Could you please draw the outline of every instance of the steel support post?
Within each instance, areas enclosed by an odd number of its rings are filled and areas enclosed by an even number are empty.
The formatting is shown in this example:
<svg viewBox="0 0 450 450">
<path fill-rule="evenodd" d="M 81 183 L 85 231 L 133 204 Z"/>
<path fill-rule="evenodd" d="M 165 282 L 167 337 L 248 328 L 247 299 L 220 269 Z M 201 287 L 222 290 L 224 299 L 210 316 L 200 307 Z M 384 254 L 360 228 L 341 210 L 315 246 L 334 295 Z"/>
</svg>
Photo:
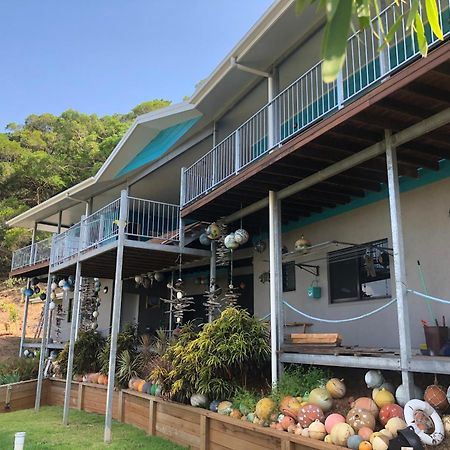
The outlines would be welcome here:
<svg viewBox="0 0 450 450">
<path fill-rule="evenodd" d="M 81 316 L 81 305 L 82 301 L 81 296 L 81 286 L 83 279 L 81 275 L 81 270 L 80 275 L 79 285 L 80 295 L 78 308 L 76 312 L 76 315 L 72 316 L 72 321 L 75 321 L 75 335 L 74 339 L 75 343 L 78 338 Z M 79 258 L 80 256 L 81 250 L 84 246 L 86 241 L 86 225 L 85 220 L 87 216 L 82 214 L 80 221 L 80 230 L 79 253 Z M 74 300 L 75 303 L 75 297 Z"/>
<path fill-rule="evenodd" d="M 278 364 L 278 353 L 281 345 L 280 338 L 280 333 L 282 336 L 282 323 L 280 315 L 280 309 L 282 301 L 281 279 L 282 275 L 282 266 L 281 257 L 282 253 L 281 236 L 281 206 L 277 193 L 273 191 L 269 191 L 269 223 L 270 277 L 270 305 L 271 345 L 271 366 L 272 382 L 273 386 L 277 382 L 279 369 Z"/>
<path fill-rule="evenodd" d="M 25 295 L 25 299 L 24 310 L 22 327 L 20 344 L 19 349 L 19 357 L 23 357 L 23 346 L 25 341 L 26 335 L 27 320 L 28 316 L 29 302 L 29 296 Z M 31 280 L 32 279 L 28 278 L 27 283 L 27 289 L 31 287 Z"/>
<path fill-rule="evenodd" d="M 210 263 L 210 281 L 209 286 L 210 292 L 214 291 L 215 290 L 216 278 L 216 242 L 215 240 L 211 240 L 211 244 L 210 248 L 211 252 Z M 210 312 L 208 315 L 208 322 L 211 323 L 213 319 L 212 315 Z"/>
<path fill-rule="evenodd" d="M 400 356 L 402 379 L 402 383 L 405 385 L 408 398 L 411 398 L 413 381 L 413 376 L 408 370 L 409 362 L 411 358 L 411 350 L 410 327 L 407 298 L 403 232 L 401 214 L 397 158 L 396 148 L 392 141 L 392 136 L 390 130 L 385 130 L 386 155 L 390 213 L 395 280 L 395 293 L 397 300 L 397 309 L 400 351 Z"/>
<path fill-rule="evenodd" d="M 182 166 L 181 170 L 180 191 L 180 208 L 184 205 L 185 201 L 186 185 L 186 178 L 185 174 L 186 168 Z M 185 223 L 183 219 L 181 217 L 181 213 L 179 213 L 179 245 L 180 249 L 184 249 L 185 239 Z"/>
<path fill-rule="evenodd" d="M 80 316 L 80 308 L 81 300 L 80 302 L 81 266 L 81 262 L 78 260 L 76 264 L 76 269 L 74 291 L 74 296 L 72 308 L 72 317 L 70 333 L 69 348 L 65 391 L 63 417 L 63 424 L 68 426 L 69 420 L 70 397 L 73 374 L 73 367 L 74 349 L 79 321 L 75 319 Z"/>
<path fill-rule="evenodd" d="M 45 365 L 45 357 L 47 350 L 47 332 L 49 321 L 49 304 L 51 301 L 51 274 L 49 269 L 47 285 L 46 299 L 44 303 L 43 319 L 42 334 L 42 338 L 40 350 L 39 366 L 38 373 L 38 378 L 36 391 L 35 406 L 35 411 L 39 411 L 40 407 L 43 381 Z M 53 239 L 52 244 L 53 246 Z"/>
<path fill-rule="evenodd" d="M 117 249 L 113 309 L 110 345 L 110 352 L 108 378 L 106 407 L 104 437 L 104 442 L 109 443 L 112 439 L 112 419 L 113 399 L 115 379 L 116 358 L 117 346 L 117 339 L 119 331 L 122 294 L 122 273 L 126 223 L 128 216 L 128 196 L 126 190 L 122 190 L 121 193 L 120 203 L 119 224 Z"/>
</svg>

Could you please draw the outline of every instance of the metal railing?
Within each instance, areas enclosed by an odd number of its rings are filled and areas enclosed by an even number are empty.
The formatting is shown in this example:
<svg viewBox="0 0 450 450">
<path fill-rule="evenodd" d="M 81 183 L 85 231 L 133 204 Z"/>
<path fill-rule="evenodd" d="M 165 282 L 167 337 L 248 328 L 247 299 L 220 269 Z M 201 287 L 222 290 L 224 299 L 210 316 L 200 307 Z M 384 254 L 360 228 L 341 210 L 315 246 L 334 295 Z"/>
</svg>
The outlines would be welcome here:
<svg viewBox="0 0 450 450">
<path fill-rule="evenodd" d="M 66 231 L 54 237 L 51 255 L 51 269 L 56 268 L 81 253 L 85 253 L 115 241 L 118 236 L 120 211 L 120 199 L 117 199 L 90 215 L 86 217 Z M 179 241 L 179 231 L 180 209 L 179 205 L 170 204 L 132 197 L 127 197 L 127 204 L 128 211 L 125 232 L 127 239 L 148 241 L 154 239 L 159 243 L 175 243 Z"/>
<path fill-rule="evenodd" d="M 108 241 L 115 240 L 118 232 L 118 225 L 120 206 L 120 199 L 117 199 L 89 216 L 81 220 L 82 228 L 82 241 L 80 250 L 83 251 L 96 247 Z"/>
<path fill-rule="evenodd" d="M 128 197 L 128 219 L 125 232 L 129 239 L 159 239 L 163 241 L 175 242 L 179 240 L 179 229 L 180 209 L 179 205 L 170 204 L 132 197 Z"/>
<path fill-rule="evenodd" d="M 184 171 L 184 181 L 183 206 L 206 194 L 247 166 L 278 147 L 288 139 L 304 130 L 325 116 L 332 114 L 346 105 L 391 74 L 420 55 L 417 39 L 409 34 L 404 20 L 394 35 L 390 45 L 380 49 L 379 33 L 372 32 L 381 28 L 380 22 L 385 30 L 389 29 L 401 14 L 406 15 L 412 0 L 408 0 L 397 5 L 394 2 L 380 13 L 380 19 L 372 18 L 372 27 L 354 33 L 349 39 L 345 64 L 336 81 L 329 84 L 322 83 L 322 62 L 317 63 L 216 146 Z M 449 11 L 450 7 L 450 0 L 438 0 L 438 11 L 445 38 L 450 35 Z M 431 47 L 440 41 L 430 31 L 429 25 L 425 23 L 427 39 Z"/>
<path fill-rule="evenodd" d="M 55 268 L 79 253 L 80 241 L 81 223 L 79 222 L 60 234 L 54 236 L 52 245 L 50 262 L 51 268 Z"/>
<path fill-rule="evenodd" d="M 11 271 L 15 270 L 40 263 L 50 259 L 51 245 L 51 237 L 43 240 L 39 241 L 27 246 L 14 251 L 12 256 Z"/>
</svg>

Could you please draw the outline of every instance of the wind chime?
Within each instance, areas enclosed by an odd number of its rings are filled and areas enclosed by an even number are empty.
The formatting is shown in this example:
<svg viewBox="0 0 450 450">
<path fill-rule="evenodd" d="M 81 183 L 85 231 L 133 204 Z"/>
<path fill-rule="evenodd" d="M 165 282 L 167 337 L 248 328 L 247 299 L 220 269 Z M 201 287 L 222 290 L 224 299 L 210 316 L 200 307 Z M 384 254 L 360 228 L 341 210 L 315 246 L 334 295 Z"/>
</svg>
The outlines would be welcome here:
<svg viewBox="0 0 450 450">
<path fill-rule="evenodd" d="M 175 283 L 172 281 L 167 284 L 169 294 L 169 298 L 161 298 L 162 302 L 169 304 L 170 310 L 165 312 L 171 314 L 175 319 L 178 328 L 183 323 L 184 313 L 194 311 L 196 310 L 190 307 L 194 304 L 194 297 L 188 296 L 185 290 L 183 281 L 181 277 L 182 257 L 180 252 L 179 259 L 179 277 Z"/>
<path fill-rule="evenodd" d="M 234 287 L 233 280 L 233 251 L 237 249 L 240 245 L 247 243 L 249 239 L 249 234 L 246 230 L 242 228 L 242 221 L 241 227 L 234 232 L 226 235 L 226 226 L 215 223 L 210 224 L 206 230 L 205 234 L 208 239 L 217 241 L 216 265 L 223 265 L 226 258 L 226 265 L 230 264 L 230 278 L 228 288 L 223 297 L 221 297 L 222 290 L 216 284 L 214 279 L 211 279 L 210 290 L 205 292 L 206 301 L 203 305 L 207 308 L 209 319 L 216 317 L 227 307 L 233 307 L 237 305 L 237 301 L 241 294 L 238 288 Z M 199 240 L 202 241 L 202 235 Z"/>
<path fill-rule="evenodd" d="M 80 290 L 81 308 L 81 312 L 80 329 L 84 331 L 90 330 L 96 330 L 98 327 L 98 316 L 99 314 L 98 309 L 101 304 L 101 300 L 99 297 L 99 292 L 101 288 L 101 281 L 97 278 L 83 278 Z"/>
</svg>

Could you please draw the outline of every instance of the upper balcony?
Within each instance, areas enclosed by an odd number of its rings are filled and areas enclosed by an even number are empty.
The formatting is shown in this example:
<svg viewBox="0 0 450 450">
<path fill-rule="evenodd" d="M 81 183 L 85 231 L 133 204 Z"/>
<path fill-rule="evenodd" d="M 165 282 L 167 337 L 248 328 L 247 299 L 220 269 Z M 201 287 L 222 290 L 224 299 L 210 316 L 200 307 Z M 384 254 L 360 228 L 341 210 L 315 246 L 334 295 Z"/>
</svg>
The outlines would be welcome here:
<svg viewBox="0 0 450 450">
<path fill-rule="evenodd" d="M 394 36 L 391 45 L 380 50 L 380 42 L 373 30 L 377 30 L 382 22 L 384 29 L 389 29 L 402 14 L 406 17 L 411 1 L 393 3 L 381 12 L 381 23 L 376 18 L 372 20 L 372 27 L 355 33 L 349 38 L 345 65 L 335 82 L 326 85 L 322 80 L 322 64 L 318 63 L 312 67 L 216 146 L 183 172 L 183 181 L 182 216 L 186 216 L 195 210 L 199 200 L 242 173 L 252 172 L 251 167 L 268 155 L 277 152 L 285 143 L 296 135 L 301 134 L 318 122 L 336 114 L 341 110 L 384 82 L 401 69 L 409 65 L 420 57 L 419 46 L 416 39 L 411 37 L 403 21 Z M 446 38 L 450 35 L 449 8 L 449 0 L 438 0 L 439 15 L 442 29 Z M 440 42 L 432 33 L 427 22 L 425 28 L 427 39 L 431 48 Z M 201 203 L 209 202 L 206 197 Z"/>
</svg>

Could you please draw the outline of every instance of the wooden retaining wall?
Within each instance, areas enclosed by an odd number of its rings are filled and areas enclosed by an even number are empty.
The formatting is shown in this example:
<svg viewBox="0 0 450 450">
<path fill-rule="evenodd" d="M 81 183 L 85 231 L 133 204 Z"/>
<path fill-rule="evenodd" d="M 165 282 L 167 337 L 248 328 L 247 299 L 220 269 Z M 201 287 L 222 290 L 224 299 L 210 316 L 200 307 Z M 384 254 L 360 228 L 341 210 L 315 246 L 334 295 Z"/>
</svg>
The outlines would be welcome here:
<svg viewBox="0 0 450 450">
<path fill-rule="evenodd" d="M 15 383 L 0 386 L 0 413 L 4 413 L 19 410 L 33 408 L 35 403 L 35 397 L 37 380 L 28 381 Z M 46 381 L 43 386 L 42 393 L 42 404 L 46 404 L 48 383 Z"/>
<path fill-rule="evenodd" d="M 269 450 L 279 449 L 286 450 L 344 450 L 343 447 L 336 446 L 259 426 L 225 416 L 203 409 L 166 401 L 160 398 L 130 390 L 114 391 L 113 415 L 114 419 L 137 427 L 145 431 L 149 434 L 158 436 L 194 450 Z M 71 407 L 104 415 L 106 400 L 106 387 L 94 384 L 73 382 L 71 390 Z M 47 380 L 46 391 L 46 405 L 63 405 L 64 397 L 65 381 L 59 380 Z"/>
</svg>

